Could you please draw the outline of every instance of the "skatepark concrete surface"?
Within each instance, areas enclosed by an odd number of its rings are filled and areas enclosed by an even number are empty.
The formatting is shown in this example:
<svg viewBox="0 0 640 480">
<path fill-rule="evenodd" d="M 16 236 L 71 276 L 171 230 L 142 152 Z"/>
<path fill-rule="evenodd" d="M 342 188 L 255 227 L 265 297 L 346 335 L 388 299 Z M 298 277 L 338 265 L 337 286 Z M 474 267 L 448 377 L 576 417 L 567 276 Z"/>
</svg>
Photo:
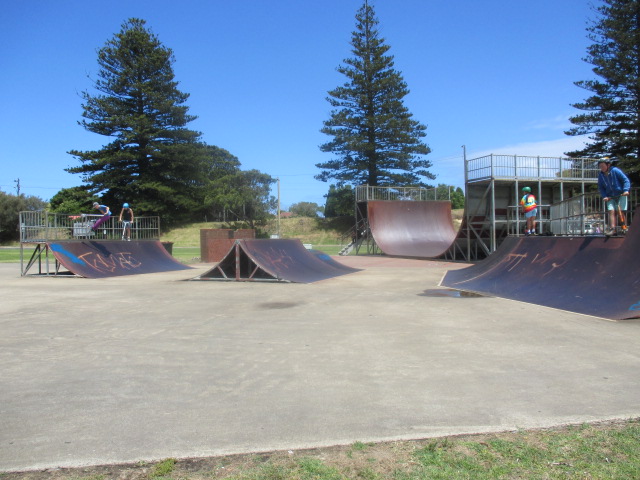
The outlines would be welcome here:
<svg viewBox="0 0 640 480">
<path fill-rule="evenodd" d="M 438 285 L 446 270 L 464 268 L 465 264 L 362 256 L 337 259 L 362 271 L 310 284 L 250 282 L 185 281 L 212 267 L 209 263 L 184 271 L 94 279 L 71 277 L 21 277 L 18 264 L 0 264 L 0 471 L 15 471 L 317 447 L 343 444 L 544 427 L 640 416 L 640 321 L 611 321 L 495 297 L 437 296 L 448 291 Z"/>
</svg>

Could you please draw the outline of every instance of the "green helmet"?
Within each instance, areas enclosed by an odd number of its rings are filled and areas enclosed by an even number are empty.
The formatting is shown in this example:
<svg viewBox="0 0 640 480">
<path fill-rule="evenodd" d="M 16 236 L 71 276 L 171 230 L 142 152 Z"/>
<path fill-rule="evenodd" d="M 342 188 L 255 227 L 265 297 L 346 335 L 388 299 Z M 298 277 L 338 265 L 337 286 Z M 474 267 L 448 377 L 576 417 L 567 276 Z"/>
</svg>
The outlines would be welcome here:
<svg viewBox="0 0 640 480">
<path fill-rule="evenodd" d="M 531 188 L 527 186 L 522 188 L 522 192 L 530 193 L 531 192 Z"/>
</svg>

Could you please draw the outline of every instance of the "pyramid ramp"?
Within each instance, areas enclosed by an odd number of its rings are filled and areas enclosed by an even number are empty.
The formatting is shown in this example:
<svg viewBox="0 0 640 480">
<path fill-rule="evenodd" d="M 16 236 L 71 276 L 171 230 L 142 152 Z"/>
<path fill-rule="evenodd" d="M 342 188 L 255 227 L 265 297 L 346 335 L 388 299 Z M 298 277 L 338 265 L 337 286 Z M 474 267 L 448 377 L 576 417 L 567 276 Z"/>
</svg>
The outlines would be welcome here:
<svg viewBox="0 0 640 480">
<path fill-rule="evenodd" d="M 299 239 L 237 239 L 225 257 L 212 269 L 196 278 L 198 280 L 260 281 L 274 281 L 304 283 L 309 283 L 355 272 L 359 270 L 341 264 L 322 252 L 306 249 Z"/>
</svg>

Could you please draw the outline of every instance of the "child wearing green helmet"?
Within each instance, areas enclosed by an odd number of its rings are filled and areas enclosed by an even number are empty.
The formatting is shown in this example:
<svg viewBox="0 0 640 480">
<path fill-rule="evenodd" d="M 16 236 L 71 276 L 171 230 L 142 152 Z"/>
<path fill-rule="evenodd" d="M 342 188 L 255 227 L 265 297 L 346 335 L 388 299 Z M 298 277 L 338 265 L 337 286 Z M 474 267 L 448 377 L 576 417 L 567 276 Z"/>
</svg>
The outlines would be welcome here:
<svg viewBox="0 0 640 480">
<path fill-rule="evenodd" d="M 536 225 L 537 205 L 535 196 L 531 192 L 531 188 L 527 186 L 527 187 L 522 188 L 522 193 L 524 194 L 520 202 L 526 220 L 525 233 L 526 236 L 535 235 L 536 231 Z"/>
</svg>

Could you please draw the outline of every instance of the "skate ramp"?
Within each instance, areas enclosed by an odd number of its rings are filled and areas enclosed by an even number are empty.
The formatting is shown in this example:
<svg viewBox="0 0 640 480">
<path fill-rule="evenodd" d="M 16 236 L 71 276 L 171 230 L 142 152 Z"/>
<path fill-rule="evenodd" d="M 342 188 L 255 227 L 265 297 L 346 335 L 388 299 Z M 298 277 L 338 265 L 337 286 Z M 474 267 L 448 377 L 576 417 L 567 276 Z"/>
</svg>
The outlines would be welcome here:
<svg viewBox="0 0 640 480">
<path fill-rule="evenodd" d="M 471 267 L 446 273 L 441 285 L 456 289 L 497 296 L 610 319 L 620 320 L 640 317 L 640 230 L 631 230 L 626 238 L 588 237 L 508 237 L 489 258 Z"/>
<path fill-rule="evenodd" d="M 373 237 L 378 247 L 387 255 L 408 257 L 431 258 L 437 257 L 445 253 L 456 239 L 457 233 L 451 218 L 451 203 L 447 201 L 369 201 L 367 206 L 368 210 L 368 220 Z"/>
<path fill-rule="evenodd" d="M 225 257 L 212 269 L 196 278 L 196 280 L 264 281 L 277 281 L 303 283 L 310 283 L 358 271 L 359 270 L 341 264 L 322 252 L 307 250 L 299 239 L 237 239 Z"/>
<path fill-rule="evenodd" d="M 75 275 L 87 278 L 100 278 L 116 276 L 163 272 L 190 269 L 170 255 L 160 241 L 86 241 L 72 241 L 50 242 L 46 245 L 61 265 Z"/>
</svg>

